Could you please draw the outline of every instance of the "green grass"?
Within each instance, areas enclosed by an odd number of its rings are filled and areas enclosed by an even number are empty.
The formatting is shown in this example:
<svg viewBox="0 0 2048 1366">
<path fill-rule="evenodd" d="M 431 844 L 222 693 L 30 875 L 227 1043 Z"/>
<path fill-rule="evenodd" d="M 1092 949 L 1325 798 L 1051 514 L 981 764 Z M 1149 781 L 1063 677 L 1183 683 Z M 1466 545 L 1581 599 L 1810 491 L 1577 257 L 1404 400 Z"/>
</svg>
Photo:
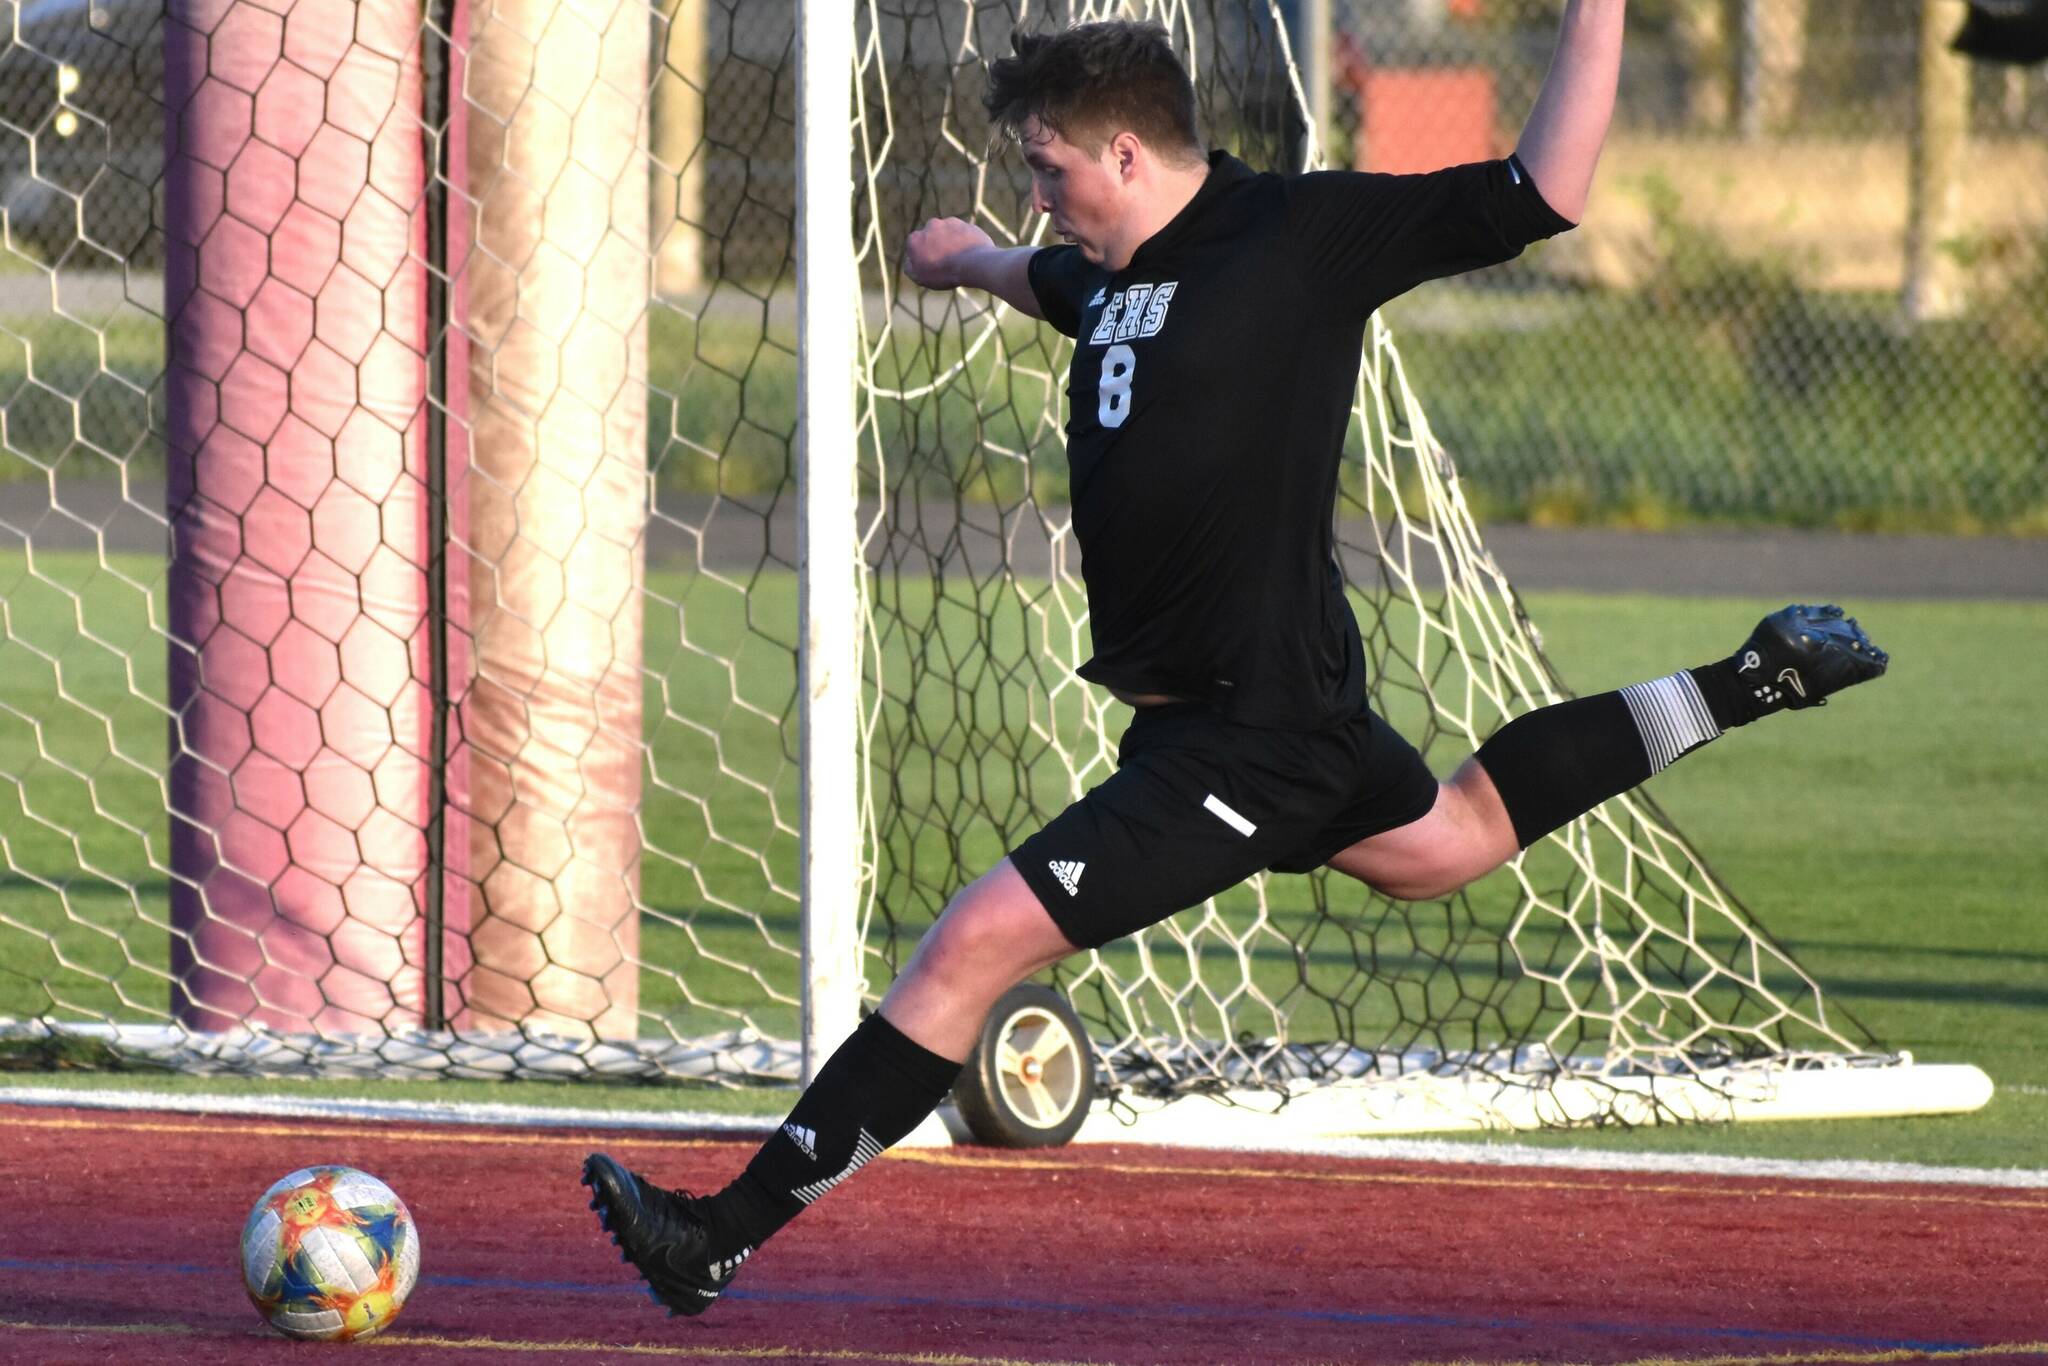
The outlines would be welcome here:
<svg viewBox="0 0 2048 1366">
<path fill-rule="evenodd" d="M 2039 827 L 2048 802 L 2048 713 L 2032 675 L 2048 657 L 2048 607 L 2040 604 L 1867 602 L 1851 604 L 1895 660 L 1886 678 L 1815 711 L 1771 720 L 1722 739 L 1653 779 L 1651 790 L 1698 848 L 1821 984 L 1832 1002 L 1856 1014 L 1883 1042 L 1931 1062 L 1975 1062 L 2001 1088 L 1989 1107 L 1975 1115 L 1939 1119 L 1752 1125 L 1537 1137 L 1533 1141 L 1605 1148 L 2048 1167 L 2048 1043 L 2040 1026 L 2048 1000 L 2048 934 L 2041 921 L 2048 855 Z M 1531 607 L 1566 678 L 1585 693 L 1722 653 L 1756 603 L 1539 594 Z"/>
<path fill-rule="evenodd" d="M 1820 711 L 1772 720 L 1693 755 L 1652 784 L 1683 830 L 1824 987 L 1832 1009 L 1852 1011 L 1884 1043 L 1930 1061 L 1975 1061 L 2006 1089 L 1984 1114 L 1955 1120 L 1579 1136 L 1571 1141 L 2048 1166 L 2039 1097 L 2019 1088 L 2048 1088 L 2048 1053 L 2035 1026 L 2048 996 L 2048 953 L 2035 918 L 2048 867 L 2036 826 L 2048 799 L 2048 742 L 2034 680 L 2048 652 L 2048 608 L 2038 604 L 1855 604 L 1897 661 L 1889 677 Z M 137 1018 L 164 1009 L 165 878 L 162 792 L 150 774 L 164 750 L 162 656 L 147 623 L 162 618 L 161 563 L 39 555 L 34 575 L 18 557 L 0 562 L 7 628 L 0 669 L 0 1015 Z M 794 596 L 786 575 L 759 581 L 746 614 L 739 593 L 706 575 L 658 572 L 649 576 L 647 717 L 655 781 L 645 794 L 647 844 L 641 1008 L 684 1035 L 729 1026 L 740 1007 L 768 1034 L 793 1033 L 793 1007 L 761 1003 L 762 984 L 793 998 L 796 882 L 794 733 L 781 719 L 791 684 Z M 955 813 L 945 821 L 889 827 L 881 902 L 902 935 L 876 938 L 871 986 L 957 886 L 1064 799 L 1068 779 L 1038 737 L 1058 674 L 1041 663 L 1015 597 L 949 583 L 936 637 L 920 641 L 884 618 L 885 723 L 937 758 L 896 764 L 879 777 L 905 807 Z M 1254 983 L 1287 1003 L 1297 1035 L 1348 1023 L 1366 1038 L 1430 1043 L 1400 1032 L 1423 1013 L 1450 1014 L 1476 1042 L 1503 1016 L 1551 1011 L 1524 988 L 1487 1001 L 1502 976 L 1493 942 L 1514 904 L 1508 879 L 1492 879 L 1453 912 L 1361 921 L 1321 913 L 1321 895 L 1342 912 L 1364 905 L 1350 883 L 1278 877 L 1269 883 L 1271 933 L 1250 942 Z M 1531 601 L 1554 660 L 1577 690 L 1594 692 L 1724 653 L 1766 603 L 1540 594 Z M 699 1105 L 700 1089 L 483 1085 L 481 1095 L 528 1103 Z M 1156 965 L 1170 990 L 1227 993 L 1242 980 L 1237 952 L 1211 933 L 1191 956 L 1167 951 Z M 1388 708 L 1404 731 L 1421 737 L 1419 703 L 1395 693 Z M 906 617 L 933 616 L 931 590 L 901 589 Z M 1442 736 L 1427 751 L 1440 772 L 1462 757 L 1462 744 Z M 1408 634 L 1400 617 L 1367 633 L 1377 652 Z M 1521 948 L 1539 959 L 1572 941 L 1530 932 Z M 1223 899 L 1225 926 L 1242 926 L 1251 907 L 1243 892 Z M 708 655 L 745 661 L 738 689 Z M 1258 1011 L 1239 1012 L 1237 1027 L 1263 1033 Z M 1121 971 L 1135 967 L 1132 948 L 1108 955 Z M 685 793 L 713 795 L 712 820 Z"/>
<path fill-rule="evenodd" d="M 169 717 L 164 648 L 149 626 L 166 618 L 163 562 L 137 556 L 35 555 L 0 551 L 6 629 L 0 652 L 0 1017 L 162 1019 L 167 999 L 168 824 L 161 785 Z M 656 758 L 644 807 L 649 853 L 643 864 L 643 958 L 667 969 L 642 973 L 641 1006 L 683 1036 L 720 1032 L 738 1023 L 741 1002 L 758 1029 L 784 1038 L 795 1032 L 797 913 L 784 889 L 796 886 L 794 739 L 779 719 L 793 683 L 794 591 L 787 576 L 746 600 L 738 589 L 692 572 L 649 579 L 646 715 Z M 738 688 L 712 657 L 741 661 Z"/>
<path fill-rule="evenodd" d="M 2048 885 L 2048 847 L 2038 834 L 2048 804 L 2048 714 L 2030 674 L 2048 655 L 2048 605 L 1989 603 L 1854 603 L 1871 635 L 1895 655 L 1887 677 L 1815 711 L 1769 721 L 1725 738 L 1653 779 L 1651 790 L 1780 941 L 1881 1038 L 1930 1061 L 1975 1060 L 2005 1081 L 2048 1087 L 2048 1043 L 2037 1026 L 2048 997 L 2048 936 L 2040 922 L 2040 889 Z M 1617 685 L 1676 661 L 1713 657 L 1743 618 L 1743 605 L 1544 595 L 1533 608 L 1566 674 L 1582 692 Z M 1596 652 L 1591 641 L 1620 621 L 1627 644 Z"/>
</svg>

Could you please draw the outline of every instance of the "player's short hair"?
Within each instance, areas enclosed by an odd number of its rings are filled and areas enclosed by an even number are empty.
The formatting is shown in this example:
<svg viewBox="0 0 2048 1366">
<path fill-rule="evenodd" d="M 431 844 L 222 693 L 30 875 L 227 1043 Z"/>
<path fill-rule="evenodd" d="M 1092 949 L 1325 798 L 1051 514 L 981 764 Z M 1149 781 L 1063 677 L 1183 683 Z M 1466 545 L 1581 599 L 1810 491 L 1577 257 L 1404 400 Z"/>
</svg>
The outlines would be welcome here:
<svg viewBox="0 0 2048 1366">
<path fill-rule="evenodd" d="M 1097 154 L 1118 132 L 1129 130 L 1161 156 L 1174 161 L 1201 160 L 1205 154 L 1197 127 L 1194 89 L 1186 70 L 1172 48 L 1164 27 L 1154 22 L 1111 20 L 1078 25 L 1050 34 L 1013 33 L 1013 54 L 990 63 L 984 103 L 999 135 L 1019 140 L 1031 119 L 1085 151 Z"/>
</svg>

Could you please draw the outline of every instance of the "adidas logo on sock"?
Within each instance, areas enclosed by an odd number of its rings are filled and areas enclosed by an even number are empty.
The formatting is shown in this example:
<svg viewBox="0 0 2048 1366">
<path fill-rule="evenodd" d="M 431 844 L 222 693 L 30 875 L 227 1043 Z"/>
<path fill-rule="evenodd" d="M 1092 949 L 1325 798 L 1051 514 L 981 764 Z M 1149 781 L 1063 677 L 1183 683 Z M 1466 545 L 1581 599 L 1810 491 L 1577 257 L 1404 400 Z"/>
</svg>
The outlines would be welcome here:
<svg viewBox="0 0 2048 1366">
<path fill-rule="evenodd" d="M 1078 895 L 1078 883 L 1086 864 L 1078 861 L 1054 861 L 1049 863 L 1050 870 L 1070 896 Z"/>
<path fill-rule="evenodd" d="M 714 1259 L 707 1263 L 708 1274 L 715 1279 L 725 1279 L 736 1273 L 739 1268 L 751 1255 L 754 1249 L 748 1246 L 730 1258 Z"/>
<path fill-rule="evenodd" d="M 815 1143 L 816 1137 L 814 1130 L 791 1122 L 784 1125 L 782 1131 L 812 1161 L 816 1161 Z"/>
</svg>

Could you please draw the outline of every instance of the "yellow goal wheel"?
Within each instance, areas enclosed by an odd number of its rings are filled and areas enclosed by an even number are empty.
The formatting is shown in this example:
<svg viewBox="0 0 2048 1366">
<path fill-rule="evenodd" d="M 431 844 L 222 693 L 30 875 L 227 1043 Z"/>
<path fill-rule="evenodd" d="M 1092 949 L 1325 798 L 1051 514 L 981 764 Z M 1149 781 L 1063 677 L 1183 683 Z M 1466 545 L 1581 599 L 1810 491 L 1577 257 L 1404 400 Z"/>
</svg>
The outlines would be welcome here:
<svg viewBox="0 0 2048 1366">
<path fill-rule="evenodd" d="M 1027 982 L 1008 991 L 990 1012 L 979 1041 L 953 1089 L 953 1099 L 962 1118 L 979 1143 L 1005 1147 L 1059 1146 L 1071 1140 L 1082 1124 L 1094 1094 L 1094 1056 L 1082 1020 L 1060 994 L 1042 985 Z"/>
</svg>

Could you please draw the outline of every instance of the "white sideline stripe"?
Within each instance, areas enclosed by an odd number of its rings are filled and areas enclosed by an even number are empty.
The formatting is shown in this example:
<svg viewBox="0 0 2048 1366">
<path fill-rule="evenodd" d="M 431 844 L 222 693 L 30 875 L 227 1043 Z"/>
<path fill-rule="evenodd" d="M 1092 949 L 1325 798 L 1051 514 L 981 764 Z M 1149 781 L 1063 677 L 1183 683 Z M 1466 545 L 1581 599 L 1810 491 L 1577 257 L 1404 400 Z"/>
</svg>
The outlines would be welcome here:
<svg viewBox="0 0 2048 1366">
<path fill-rule="evenodd" d="M 1233 809 L 1212 793 L 1208 795 L 1204 803 L 1205 809 L 1217 816 L 1245 837 L 1253 836 L 1257 828 L 1255 824 Z"/>
<path fill-rule="evenodd" d="M 689 1111 L 640 1112 L 620 1110 L 564 1109 L 541 1106 L 472 1102 L 385 1101 L 164 1093 L 122 1090 L 75 1090 L 60 1088 L 0 1087 L 0 1105 L 108 1110 L 132 1110 L 295 1119 L 352 1120 L 390 1120 L 484 1126 L 712 1131 L 767 1135 L 777 1131 L 778 1118 Z"/>
<path fill-rule="evenodd" d="M 1494 1167 L 1719 1176 L 1870 1183 L 1975 1186 L 2014 1189 L 2048 1189 L 2048 1170 L 1953 1167 L 1847 1159 L 1777 1159 L 1734 1157 L 1705 1154 L 1641 1153 L 1541 1148 L 1513 1143 L 1455 1142 L 1425 1139 L 1327 1139 L 1296 1143 L 1213 1145 L 1235 1151 L 1285 1152 L 1328 1157 L 1474 1165 Z M 1134 1135 L 1120 1141 L 1141 1144 L 1142 1137 Z"/>
<path fill-rule="evenodd" d="M 1635 1153 L 1540 1148 L 1512 1143 L 1453 1142 L 1424 1139 L 1346 1139 L 1290 1140 L 1278 1134 L 1272 1143 L 1179 1144 L 1213 1150 L 1525 1168 L 1635 1172 L 1882 1183 L 1975 1186 L 2015 1189 L 2048 1189 L 2048 1170 L 1952 1167 L 1854 1160 L 1740 1158 L 1699 1154 Z M 56 1088 L 0 1087 L 0 1105 L 169 1112 L 287 1118 L 390 1120 L 481 1126 L 719 1131 L 763 1135 L 776 1131 L 774 1119 L 695 1112 L 647 1113 L 458 1102 L 356 1101 L 167 1094 L 136 1091 L 77 1091 Z M 1144 1145 L 1143 1124 L 1124 1132 L 1119 1142 Z"/>
</svg>

